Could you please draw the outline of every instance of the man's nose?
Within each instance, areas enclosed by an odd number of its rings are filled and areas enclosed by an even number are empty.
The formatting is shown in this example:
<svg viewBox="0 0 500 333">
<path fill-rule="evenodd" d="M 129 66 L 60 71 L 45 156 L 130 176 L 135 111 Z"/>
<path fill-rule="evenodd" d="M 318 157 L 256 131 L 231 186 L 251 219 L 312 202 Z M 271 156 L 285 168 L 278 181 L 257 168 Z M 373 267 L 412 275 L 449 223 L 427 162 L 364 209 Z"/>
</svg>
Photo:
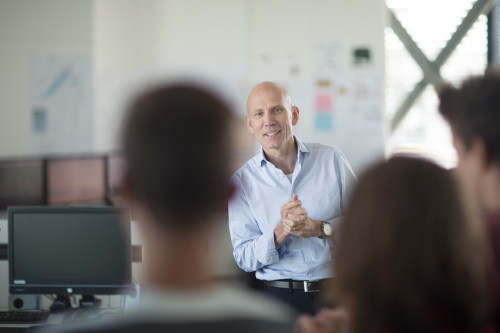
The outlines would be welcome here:
<svg viewBox="0 0 500 333">
<path fill-rule="evenodd" d="M 264 124 L 265 126 L 269 126 L 274 125 L 275 122 L 274 119 L 273 115 L 269 112 L 264 114 Z"/>
</svg>

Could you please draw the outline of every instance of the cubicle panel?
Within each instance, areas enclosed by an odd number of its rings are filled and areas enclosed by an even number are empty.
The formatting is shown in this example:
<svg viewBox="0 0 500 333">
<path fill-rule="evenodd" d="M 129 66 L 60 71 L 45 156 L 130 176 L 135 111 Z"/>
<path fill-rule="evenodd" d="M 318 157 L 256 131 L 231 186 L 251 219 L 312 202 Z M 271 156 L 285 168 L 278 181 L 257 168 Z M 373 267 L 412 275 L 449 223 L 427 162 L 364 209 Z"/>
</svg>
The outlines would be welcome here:
<svg viewBox="0 0 500 333">
<path fill-rule="evenodd" d="M 107 186 L 108 192 L 112 194 L 116 194 L 119 190 L 122 184 L 122 180 L 124 175 L 125 163 L 123 156 L 118 154 L 114 155 L 109 155 L 106 157 L 107 163 Z"/>
<path fill-rule="evenodd" d="M 45 203 L 44 190 L 44 171 L 42 159 L 14 159 L 12 160 L 4 160 L 0 161 L 0 209 L 4 209 L 10 205 L 41 205 Z"/>
<path fill-rule="evenodd" d="M 49 205 L 60 204 L 85 203 L 104 203 L 106 193 L 105 172 L 105 159 L 101 156 L 93 156 L 91 157 L 80 157 L 52 158 L 47 160 L 47 201 Z"/>
</svg>

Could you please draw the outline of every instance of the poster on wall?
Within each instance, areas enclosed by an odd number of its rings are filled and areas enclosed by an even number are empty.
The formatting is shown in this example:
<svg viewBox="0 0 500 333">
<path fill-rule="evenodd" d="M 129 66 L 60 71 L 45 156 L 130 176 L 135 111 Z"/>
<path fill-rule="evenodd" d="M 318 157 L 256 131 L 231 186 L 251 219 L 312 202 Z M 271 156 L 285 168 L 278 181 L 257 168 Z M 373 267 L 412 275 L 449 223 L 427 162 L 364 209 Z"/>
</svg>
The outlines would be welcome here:
<svg viewBox="0 0 500 333">
<path fill-rule="evenodd" d="M 334 92 L 331 81 L 327 80 L 321 80 L 317 82 L 315 88 L 314 100 L 315 120 L 315 130 L 321 132 L 332 132 L 334 129 L 334 112 L 333 114 L 334 106 L 334 101 L 335 97 Z"/>
<path fill-rule="evenodd" d="M 339 75 L 343 72 L 343 48 L 341 44 L 337 42 L 330 42 L 328 43 L 318 43 L 315 47 L 315 74 L 314 79 L 315 83 L 314 88 L 314 131 L 320 133 L 333 134 L 337 129 L 338 124 L 336 124 L 338 115 L 337 106 L 337 92 Z"/>
<path fill-rule="evenodd" d="M 31 129 L 30 142 L 32 154 L 41 154 L 87 152 L 92 149 L 92 119 L 91 64 L 89 56 L 81 55 L 76 55 L 40 53 L 33 53 L 30 59 L 30 113 Z"/>
<path fill-rule="evenodd" d="M 373 50 L 367 46 L 352 46 L 343 44 L 339 41 L 329 41 L 331 42 L 315 43 L 314 48 L 313 88 L 312 95 L 311 111 L 312 126 L 306 136 L 308 141 L 315 141 L 339 147 L 347 156 L 353 168 L 357 170 L 382 157 L 384 152 L 383 131 L 384 121 L 382 112 L 383 94 L 383 73 L 375 66 Z"/>
<path fill-rule="evenodd" d="M 315 47 L 315 78 L 318 80 L 329 80 L 333 77 L 340 71 L 343 69 L 343 48 L 341 44 L 337 42 L 332 42 L 328 43 L 317 43 Z"/>
<path fill-rule="evenodd" d="M 375 137 L 380 136 L 383 125 L 383 118 L 381 109 L 382 81 L 378 72 L 367 70 L 354 72 L 351 76 L 351 88 L 352 98 L 349 115 L 349 121 L 353 124 L 352 128 L 353 132 L 366 133 Z"/>
</svg>

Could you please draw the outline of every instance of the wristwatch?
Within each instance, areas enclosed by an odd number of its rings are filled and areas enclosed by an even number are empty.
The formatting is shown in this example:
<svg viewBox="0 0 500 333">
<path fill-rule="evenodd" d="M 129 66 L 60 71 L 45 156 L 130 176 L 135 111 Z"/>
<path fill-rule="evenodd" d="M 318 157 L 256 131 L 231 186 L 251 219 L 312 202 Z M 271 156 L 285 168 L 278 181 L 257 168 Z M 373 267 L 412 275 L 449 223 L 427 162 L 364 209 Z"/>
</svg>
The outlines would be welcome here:
<svg viewBox="0 0 500 333">
<path fill-rule="evenodd" d="M 321 230 L 322 232 L 322 238 L 328 238 L 332 236 L 333 231 L 331 226 L 329 223 L 322 221 L 321 220 L 322 224 Z"/>
</svg>

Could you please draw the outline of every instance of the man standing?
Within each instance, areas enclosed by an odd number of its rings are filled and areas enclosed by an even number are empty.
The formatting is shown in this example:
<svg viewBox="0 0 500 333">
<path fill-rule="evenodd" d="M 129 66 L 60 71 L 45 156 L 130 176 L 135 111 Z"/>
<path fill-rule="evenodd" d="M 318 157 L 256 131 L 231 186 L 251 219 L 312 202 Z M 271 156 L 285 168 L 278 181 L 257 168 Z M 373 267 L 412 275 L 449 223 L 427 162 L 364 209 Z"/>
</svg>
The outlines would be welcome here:
<svg viewBox="0 0 500 333">
<path fill-rule="evenodd" d="M 285 301 L 301 312 L 314 313 L 319 291 L 322 287 L 321 281 L 332 277 L 331 268 L 332 251 L 343 210 L 356 179 L 346 159 L 337 148 L 325 145 L 304 143 L 294 137 L 292 127 L 299 122 L 299 109 L 291 103 L 291 98 L 282 86 L 271 82 L 263 82 L 255 87 L 248 96 L 246 123 L 248 129 L 257 139 L 262 147 L 262 151 L 233 174 L 233 181 L 238 191 L 229 203 L 229 225 L 236 263 L 245 271 L 256 271 L 256 278 L 264 280 L 266 292 Z"/>
<path fill-rule="evenodd" d="M 458 157 L 457 174 L 465 190 L 467 198 L 476 216 L 484 217 L 486 233 L 491 245 L 492 265 L 489 271 L 489 286 L 490 307 L 492 316 L 491 320 L 496 323 L 496 327 L 500 327 L 500 72 L 496 71 L 466 80 L 458 89 L 451 86 L 447 86 L 440 90 L 440 112 L 451 126 L 453 141 Z"/>
</svg>

